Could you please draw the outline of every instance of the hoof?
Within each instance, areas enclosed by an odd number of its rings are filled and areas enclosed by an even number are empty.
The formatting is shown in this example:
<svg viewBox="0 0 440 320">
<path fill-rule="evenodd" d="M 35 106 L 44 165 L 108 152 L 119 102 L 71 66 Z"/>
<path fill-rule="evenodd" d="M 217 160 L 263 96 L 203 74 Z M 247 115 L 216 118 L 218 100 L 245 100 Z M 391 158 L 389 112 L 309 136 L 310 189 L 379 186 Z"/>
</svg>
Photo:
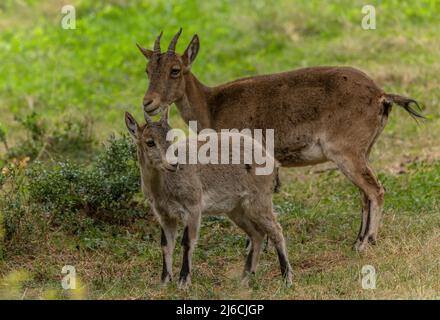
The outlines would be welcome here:
<svg viewBox="0 0 440 320">
<path fill-rule="evenodd" d="M 354 250 L 360 253 L 365 252 L 367 246 L 367 242 L 363 240 L 359 239 L 355 242 L 355 243 L 353 247 Z"/>
<path fill-rule="evenodd" d="M 372 245 L 376 245 L 377 241 L 377 237 L 376 235 L 372 235 L 368 237 L 368 242 Z"/>
<path fill-rule="evenodd" d="M 241 286 L 244 288 L 249 288 L 249 283 L 250 281 L 248 276 L 246 276 L 242 278 L 241 282 Z"/>
<path fill-rule="evenodd" d="M 160 283 L 161 287 L 165 287 L 172 281 L 172 277 L 169 275 L 165 275 L 167 276 L 163 276 Z"/>
<path fill-rule="evenodd" d="M 241 283 L 242 287 L 247 288 L 249 288 L 250 285 L 250 281 L 251 277 L 255 275 L 255 273 L 252 273 L 245 271 L 242 276 Z"/>
<path fill-rule="evenodd" d="M 287 274 L 284 276 L 284 280 L 286 287 L 290 288 L 293 284 L 293 274 L 292 270 L 289 270 Z"/>
<path fill-rule="evenodd" d="M 185 277 L 187 278 L 182 278 L 180 279 L 178 284 L 178 288 L 182 290 L 185 290 L 189 288 L 191 284 L 191 280 L 189 276 Z"/>
</svg>

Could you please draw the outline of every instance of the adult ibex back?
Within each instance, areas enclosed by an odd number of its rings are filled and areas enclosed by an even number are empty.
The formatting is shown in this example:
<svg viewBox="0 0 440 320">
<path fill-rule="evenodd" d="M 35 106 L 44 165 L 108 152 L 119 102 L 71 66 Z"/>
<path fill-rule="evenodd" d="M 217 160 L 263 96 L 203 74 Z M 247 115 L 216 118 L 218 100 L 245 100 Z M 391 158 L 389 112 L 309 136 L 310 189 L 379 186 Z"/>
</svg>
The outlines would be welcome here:
<svg viewBox="0 0 440 320">
<path fill-rule="evenodd" d="M 244 78 L 214 87 L 204 86 L 191 71 L 191 66 L 195 59 L 199 50 L 199 38 L 195 34 L 182 56 L 174 52 L 176 43 L 181 33 L 181 29 L 173 38 L 166 52 L 162 53 L 160 47 L 160 40 L 162 33 L 156 39 L 153 50 L 139 48 L 148 61 L 146 70 L 149 78 L 149 86 L 143 101 L 144 111 L 153 116 L 166 106 L 175 103 L 185 121 L 198 120 L 198 129 L 211 128 L 218 131 L 223 128 L 275 129 L 275 158 L 284 166 L 299 166 L 312 165 L 329 161 L 335 162 L 342 172 L 362 191 L 362 222 L 355 246 L 359 250 L 363 250 L 369 242 L 375 243 L 384 199 L 384 190 L 369 165 L 368 158 L 371 149 L 386 124 L 393 103 L 403 107 L 412 117 L 423 117 L 410 106 L 411 102 L 418 106 L 415 100 L 398 95 L 386 93 L 373 82 L 365 73 L 351 67 L 312 67 L 281 73 Z"/>
</svg>

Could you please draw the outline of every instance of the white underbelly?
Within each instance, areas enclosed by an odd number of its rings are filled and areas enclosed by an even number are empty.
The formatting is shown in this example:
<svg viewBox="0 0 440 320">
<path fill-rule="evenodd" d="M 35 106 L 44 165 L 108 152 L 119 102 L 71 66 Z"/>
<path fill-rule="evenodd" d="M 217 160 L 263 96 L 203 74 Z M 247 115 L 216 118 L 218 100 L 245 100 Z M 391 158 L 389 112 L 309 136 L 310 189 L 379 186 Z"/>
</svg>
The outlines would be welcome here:
<svg viewBox="0 0 440 320">
<path fill-rule="evenodd" d="M 219 193 L 205 193 L 202 197 L 202 215 L 224 215 L 230 212 L 236 208 L 239 200 L 239 196 L 235 195 L 228 195 L 223 192 Z"/>
</svg>

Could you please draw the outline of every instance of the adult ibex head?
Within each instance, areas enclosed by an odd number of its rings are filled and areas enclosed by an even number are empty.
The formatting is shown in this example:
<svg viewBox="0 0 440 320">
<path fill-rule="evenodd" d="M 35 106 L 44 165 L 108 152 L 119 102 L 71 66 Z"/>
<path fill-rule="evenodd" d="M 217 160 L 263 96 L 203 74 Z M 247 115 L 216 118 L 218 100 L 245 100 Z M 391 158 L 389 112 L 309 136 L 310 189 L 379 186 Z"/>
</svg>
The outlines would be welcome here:
<svg viewBox="0 0 440 320">
<path fill-rule="evenodd" d="M 143 105 L 144 111 L 151 115 L 157 114 L 162 109 L 183 97 L 185 90 L 185 83 L 184 76 L 190 69 L 192 63 L 196 58 L 199 48 L 199 40 L 197 35 L 194 35 L 190 43 L 182 55 L 175 53 L 176 44 L 182 31 L 181 27 L 171 41 L 166 52 L 161 52 L 160 42 L 162 34 L 162 31 L 155 41 L 153 50 L 145 49 L 138 45 L 138 47 L 148 61 L 146 70 L 150 83 L 143 100 Z"/>
</svg>

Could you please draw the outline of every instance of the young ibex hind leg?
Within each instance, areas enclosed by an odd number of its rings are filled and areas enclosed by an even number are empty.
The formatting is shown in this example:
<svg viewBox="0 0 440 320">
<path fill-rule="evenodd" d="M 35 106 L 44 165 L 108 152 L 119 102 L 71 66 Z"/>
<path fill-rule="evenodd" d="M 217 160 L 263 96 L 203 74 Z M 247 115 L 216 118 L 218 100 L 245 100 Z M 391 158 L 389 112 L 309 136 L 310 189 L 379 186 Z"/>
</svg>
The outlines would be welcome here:
<svg viewBox="0 0 440 320">
<path fill-rule="evenodd" d="M 249 213 L 248 215 L 252 220 L 253 224 L 260 230 L 261 234 L 266 235 L 276 249 L 279 261 L 281 273 L 286 282 L 289 287 L 292 283 L 293 272 L 288 259 L 288 255 L 286 245 L 281 226 L 277 221 L 275 213 L 273 211 L 271 205 L 266 208 L 263 206 L 258 208 L 253 208 L 254 211 L 253 214 Z"/>
<path fill-rule="evenodd" d="M 248 283 L 250 274 L 254 274 L 256 271 L 259 257 L 264 239 L 265 234 L 258 228 L 252 222 L 242 208 L 239 208 L 228 214 L 229 218 L 241 229 L 247 234 L 249 241 L 246 260 L 242 276 L 242 283 L 245 287 Z"/>
<path fill-rule="evenodd" d="M 268 236 L 268 237 L 273 244 L 277 252 L 278 257 L 280 266 L 281 274 L 285 280 L 287 285 L 290 286 L 292 285 L 293 272 L 291 266 L 289 262 L 288 256 L 285 239 L 283 235 L 282 228 L 276 220 L 275 216 L 271 216 L 263 225 L 264 227 L 264 231 Z"/>
</svg>

